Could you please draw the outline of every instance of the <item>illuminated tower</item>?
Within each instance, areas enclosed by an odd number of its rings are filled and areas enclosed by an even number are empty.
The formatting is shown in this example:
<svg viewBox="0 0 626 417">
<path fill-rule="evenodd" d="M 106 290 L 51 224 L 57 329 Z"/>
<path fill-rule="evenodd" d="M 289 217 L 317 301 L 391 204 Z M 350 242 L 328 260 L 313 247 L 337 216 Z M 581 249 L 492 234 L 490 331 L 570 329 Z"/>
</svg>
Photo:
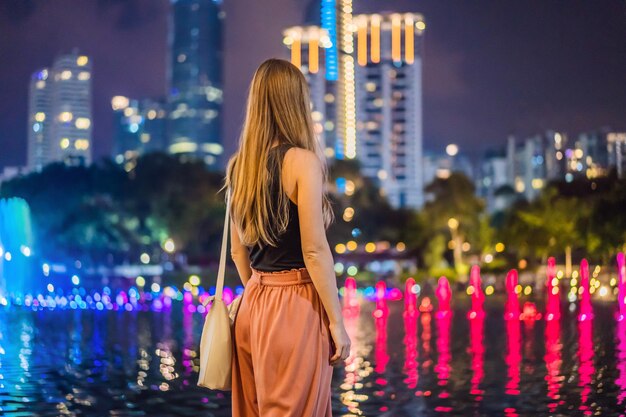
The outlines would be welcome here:
<svg viewBox="0 0 626 417">
<path fill-rule="evenodd" d="M 376 179 L 392 206 L 418 208 L 424 205 L 423 139 L 422 126 L 422 37 L 425 27 L 422 15 L 411 13 L 355 15 L 352 21 L 356 30 L 356 52 L 357 64 L 354 68 L 356 113 L 356 155 L 361 163 L 363 175 Z M 347 83 L 351 78 L 346 74 Z M 351 145 L 345 149 L 354 149 Z M 348 116 L 351 110 L 346 109 Z"/>
<path fill-rule="evenodd" d="M 352 10 L 352 0 L 336 0 L 335 17 L 336 21 L 336 42 L 338 66 L 337 89 L 337 115 L 336 119 L 337 136 L 336 159 L 353 159 L 357 156 L 356 133 L 356 108 L 355 85 L 355 67 Z M 324 7 L 326 2 L 322 3 L 322 13 L 324 13 Z M 322 24 L 324 27 L 324 15 L 322 15 Z M 331 35 L 331 41 L 335 40 Z"/>
<path fill-rule="evenodd" d="M 39 171 L 48 163 L 62 161 L 69 165 L 91 164 L 91 124 L 92 117 L 91 94 L 91 64 L 88 57 L 74 52 L 58 56 L 50 69 L 44 69 L 33 74 L 30 85 L 29 110 L 29 131 L 27 163 L 29 170 Z"/>
<path fill-rule="evenodd" d="M 27 167 L 29 171 L 40 171 L 46 165 L 50 158 L 50 153 L 49 126 L 52 120 L 50 112 L 50 91 L 48 79 L 49 74 L 49 70 L 45 68 L 33 74 L 30 81 L 29 102 L 28 136 Z"/>
<path fill-rule="evenodd" d="M 166 119 L 166 106 L 162 101 L 149 99 L 137 100 L 122 96 L 114 96 L 111 103 L 114 112 L 115 130 L 113 153 L 113 157 L 118 164 L 122 164 L 129 171 L 134 167 L 136 158 L 144 154 L 155 151 L 166 151 L 165 123 Z"/>
<path fill-rule="evenodd" d="M 203 159 L 208 166 L 217 168 L 218 160 L 223 153 L 223 144 L 221 140 L 222 71 L 222 22 L 224 14 L 220 9 L 221 0 L 172 0 L 172 10 L 170 18 L 170 31 L 169 44 L 170 48 L 169 85 L 168 103 L 169 107 L 169 152 Z"/>
<path fill-rule="evenodd" d="M 317 26 L 296 26 L 288 28 L 283 31 L 283 43 L 289 48 L 291 62 L 299 68 L 304 74 L 309 86 L 315 132 L 327 157 L 333 157 L 335 153 L 335 126 L 334 122 L 335 116 L 335 82 L 327 80 L 326 73 L 327 69 L 326 64 L 327 53 L 330 43 L 327 31 Z"/>
</svg>

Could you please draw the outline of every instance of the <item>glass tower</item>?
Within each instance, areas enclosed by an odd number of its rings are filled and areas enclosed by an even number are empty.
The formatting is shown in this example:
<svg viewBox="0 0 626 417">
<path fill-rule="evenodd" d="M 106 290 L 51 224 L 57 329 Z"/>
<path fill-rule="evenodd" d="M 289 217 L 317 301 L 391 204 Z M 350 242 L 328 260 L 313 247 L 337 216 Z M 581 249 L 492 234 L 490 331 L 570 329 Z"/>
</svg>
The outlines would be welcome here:
<svg viewBox="0 0 626 417">
<path fill-rule="evenodd" d="M 54 162 L 63 162 L 69 165 L 89 165 L 92 159 L 91 150 L 92 113 L 91 100 L 91 59 L 75 50 L 71 53 L 57 56 L 52 66 L 36 72 L 31 76 L 29 98 L 28 143 L 28 159 L 27 163 L 29 171 L 40 171 L 46 164 Z"/>
<path fill-rule="evenodd" d="M 220 6 L 222 1 L 206 0 L 172 0 L 172 8 L 170 16 L 169 56 L 168 129 L 168 153 L 203 159 L 208 166 L 216 168 L 223 152 L 223 144 L 221 138 L 222 72 L 222 21 L 224 16 Z"/>
</svg>

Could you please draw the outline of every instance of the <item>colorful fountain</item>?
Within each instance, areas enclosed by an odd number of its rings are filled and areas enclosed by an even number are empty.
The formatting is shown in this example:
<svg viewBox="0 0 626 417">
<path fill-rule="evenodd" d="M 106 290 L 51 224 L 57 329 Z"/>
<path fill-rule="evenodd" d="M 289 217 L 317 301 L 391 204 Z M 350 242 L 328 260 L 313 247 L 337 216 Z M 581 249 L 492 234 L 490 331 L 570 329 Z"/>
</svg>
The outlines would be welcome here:
<svg viewBox="0 0 626 417">
<path fill-rule="evenodd" d="M 580 266 L 580 281 L 581 279 L 580 288 L 580 303 L 578 319 L 580 321 L 590 320 L 593 319 L 593 310 L 590 299 L 591 294 L 590 293 L 589 268 L 587 260 L 583 259 Z"/>
<path fill-rule="evenodd" d="M 441 276 L 438 281 L 438 284 L 436 290 L 436 295 L 438 302 L 438 306 L 437 317 L 441 317 L 446 316 L 451 314 L 451 301 L 452 293 L 449 282 L 445 276 Z"/>
<path fill-rule="evenodd" d="M 357 286 L 356 279 L 352 276 L 348 276 L 345 281 L 344 287 L 343 304 L 343 312 L 344 316 L 358 316 L 360 310 L 360 306 L 359 301 L 357 295 Z"/>
<path fill-rule="evenodd" d="M 550 257 L 548 261 L 546 277 L 547 294 L 546 311 L 545 317 L 547 321 L 556 320 L 560 319 L 560 310 L 559 281 L 556 275 L 556 263 L 554 258 Z"/>
<path fill-rule="evenodd" d="M 410 315 L 414 315 L 418 313 L 417 304 L 417 293 L 415 290 L 415 280 L 412 278 L 408 278 L 405 284 L 404 296 L 404 300 L 405 306 L 403 314 L 405 316 Z"/>
<path fill-rule="evenodd" d="M 626 320 L 626 264 L 625 255 L 622 251 L 617 255 L 618 277 L 618 319 L 620 322 Z"/>
<path fill-rule="evenodd" d="M 470 284 L 468 288 L 468 293 L 471 297 L 472 306 L 468 314 L 468 319 L 479 319 L 484 318 L 485 313 L 484 310 L 484 302 L 485 296 L 482 288 L 480 272 L 480 267 L 477 265 L 473 265 L 471 269 L 470 276 Z"/>
<path fill-rule="evenodd" d="M 419 375 L 418 368 L 418 342 L 417 333 L 418 329 L 417 322 L 419 315 L 419 311 L 417 307 L 417 294 L 415 282 L 413 278 L 408 278 L 405 284 L 404 296 L 405 300 L 403 313 L 403 317 L 405 334 L 403 340 L 405 348 L 405 357 L 403 369 L 406 376 L 404 380 L 408 388 L 413 389 L 417 386 Z"/>
<path fill-rule="evenodd" d="M 19 297 L 35 291 L 32 270 L 32 263 L 30 259 L 33 246 L 33 239 L 30 210 L 27 202 L 20 198 L 0 199 L 0 297 L 4 293 L 10 296 Z"/>
<path fill-rule="evenodd" d="M 504 316 L 505 320 L 518 320 L 520 317 L 520 308 L 518 298 L 517 288 L 518 284 L 518 275 L 517 270 L 513 269 L 508 272 L 506 279 L 506 288 L 507 298 L 505 304 L 505 311 Z"/>
</svg>

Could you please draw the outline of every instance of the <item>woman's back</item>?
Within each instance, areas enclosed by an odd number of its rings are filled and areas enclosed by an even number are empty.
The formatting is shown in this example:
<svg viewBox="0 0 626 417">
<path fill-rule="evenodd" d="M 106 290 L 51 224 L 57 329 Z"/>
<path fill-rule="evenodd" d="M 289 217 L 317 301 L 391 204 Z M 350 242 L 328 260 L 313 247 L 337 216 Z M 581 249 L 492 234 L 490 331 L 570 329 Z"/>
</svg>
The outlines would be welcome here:
<svg viewBox="0 0 626 417">
<path fill-rule="evenodd" d="M 291 198 L 288 192 L 284 191 L 289 201 L 289 220 L 285 231 L 279 235 L 277 246 L 271 246 L 260 242 L 248 248 L 252 267 L 260 271 L 273 272 L 288 269 L 296 269 L 305 267 L 301 244 L 298 210 L 297 204 Z M 280 189 L 278 181 L 283 182 L 282 190 L 289 190 L 286 183 L 291 181 L 283 181 L 284 177 L 282 168 L 285 155 L 293 145 L 284 143 L 271 148 L 267 162 L 271 180 L 269 185 L 272 207 L 277 207 Z M 273 223 L 271 227 L 277 227 Z"/>
</svg>

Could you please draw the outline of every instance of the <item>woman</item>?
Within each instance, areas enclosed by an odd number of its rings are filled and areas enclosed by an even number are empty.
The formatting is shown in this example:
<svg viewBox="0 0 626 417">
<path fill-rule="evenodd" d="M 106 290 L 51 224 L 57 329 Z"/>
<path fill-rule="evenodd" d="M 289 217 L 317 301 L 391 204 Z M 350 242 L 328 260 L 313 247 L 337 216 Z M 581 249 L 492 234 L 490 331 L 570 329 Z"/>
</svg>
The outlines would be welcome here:
<svg viewBox="0 0 626 417">
<path fill-rule="evenodd" d="M 231 256 L 246 289 L 235 321 L 235 353 L 233 362 L 232 407 L 234 417 L 332 417 L 330 387 L 334 365 L 341 364 L 350 354 L 350 341 L 343 323 L 332 257 L 325 231 L 334 219 L 330 204 L 323 187 L 328 174 L 324 158 L 314 134 L 307 83 L 299 69 L 286 60 L 270 59 L 261 64 L 254 75 L 249 92 L 246 115 L 238 150 L 228 163 L 225 185 L 231 193 Z"/>
</svg>

